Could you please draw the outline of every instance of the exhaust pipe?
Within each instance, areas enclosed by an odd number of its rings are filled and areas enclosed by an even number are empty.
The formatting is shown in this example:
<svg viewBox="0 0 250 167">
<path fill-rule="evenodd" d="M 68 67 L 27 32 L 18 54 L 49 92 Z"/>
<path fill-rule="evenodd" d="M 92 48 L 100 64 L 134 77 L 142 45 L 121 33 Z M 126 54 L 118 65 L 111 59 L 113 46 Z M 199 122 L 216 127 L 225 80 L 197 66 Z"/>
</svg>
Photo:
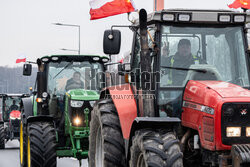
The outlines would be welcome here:
<svg viewBox="0 0 250 167">
<path fill-rule="evenodd" d="M 147 24 L 147 13 L 145 9 L 141 9 L 139 13 L 140 34 L 141 52 L 140 52 L 141 72 L 141 79 L 142 95 L 143 101 L 142 99 L 143 105 L 143 114 L 140 115 L 144 116 L 153 117 L 155 116 L 154 107 L 154 98 L 151 97 L 153 94 L 151 90 L 151 83 L 152 85 L 151 76 L 151 60 L 149 48 L 148 43 Z"/>
</svg>

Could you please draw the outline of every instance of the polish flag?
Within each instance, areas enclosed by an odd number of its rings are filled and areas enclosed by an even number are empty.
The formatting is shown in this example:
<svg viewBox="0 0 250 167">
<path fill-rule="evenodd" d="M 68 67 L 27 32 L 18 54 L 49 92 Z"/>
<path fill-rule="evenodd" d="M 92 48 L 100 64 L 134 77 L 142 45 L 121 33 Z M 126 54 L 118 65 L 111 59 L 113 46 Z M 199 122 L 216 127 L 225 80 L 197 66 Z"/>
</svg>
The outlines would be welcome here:
<svg viewBox="0 0 250 167">
<path fill-rule="evenodd" d="M 26 56 L 22 55 L 21 55 L 16 59 L 16 63 L 26 62 Z"/>
<path fill-rule="evenodd" d="M 91 9 L 90 10 L 91 20 L 93 20 L 103 18 L 110 16 L 116 15 L 124 13 L 127 13 L 135 11 L 135 7 L 133 1 L 131 0 L 90 0 L 90 5 Z"/>
<path fill-rule="evenodd" d="M 250 0 L 236 0 L 231 4 L 227 6 L 230 8 L 234 8 L 235 9 L 239 8 L 250 9 Z"/>
<path fill-rule="evenodd" d="M 122 58 L 119 62 L 121 65 L 124 61 L 124 58 Z"/>
</svg>

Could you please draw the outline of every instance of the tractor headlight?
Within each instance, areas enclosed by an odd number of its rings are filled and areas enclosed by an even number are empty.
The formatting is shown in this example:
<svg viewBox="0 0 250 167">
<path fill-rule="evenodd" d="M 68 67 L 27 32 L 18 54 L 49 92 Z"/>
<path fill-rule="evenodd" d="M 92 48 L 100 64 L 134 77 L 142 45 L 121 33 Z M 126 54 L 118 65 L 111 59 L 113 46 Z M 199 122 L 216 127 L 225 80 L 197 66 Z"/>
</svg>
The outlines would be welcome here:
<svg viewBox="0 0 250 167">
<path fill-rule="evenodd" d="M 81 108 L 84 102 L 82 101 L 76 101 L 72 100 L 71 103 L 71 107 L 78 107 L 79 108 L 80 106 Z"/>
<path fill-rule="evenodd" d="M 250 127 L 246 127 L 246 136 L 249 137 L 250 137 Z"/>
<path fill-rule="evenodd" d="M 226 130 L 226 136 L 229 137 L 240 137 L 241 135 L 241 127 L 227 127 Z"/>
<path fill-rule="evenodd" d="M 77 126 L 81 124 L 81 119 L 78 117 L 74 118 L 73 122 L 74 120 L 74 125 L 75 125 Z"/>
<path fill-rule="evenodd" d="M 96 101 L 89 101 L 89 102 L 92 108 L 94 106 L 95 102 Z"/>
</svg>

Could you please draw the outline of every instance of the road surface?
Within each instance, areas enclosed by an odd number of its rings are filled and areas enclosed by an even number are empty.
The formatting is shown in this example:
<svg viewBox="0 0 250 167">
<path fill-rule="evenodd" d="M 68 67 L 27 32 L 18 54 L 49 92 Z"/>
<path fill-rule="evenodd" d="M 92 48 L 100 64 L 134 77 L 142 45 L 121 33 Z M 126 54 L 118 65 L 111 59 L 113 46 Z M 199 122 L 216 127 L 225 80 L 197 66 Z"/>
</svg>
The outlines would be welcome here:
<svg viewBox="0 0 250 167">
<path fill-rule="evenodd" d="M 4 150 L 0 150 L 0 167 L 18 167 L 20 166 L 19 159 L 19 142 L 16 140 L 12 141 L 10 141 L 6 143 L 6 147 Z M 57 167 L 79 167 L 79 163 L 77 160 L 70 158 L 60 158 L 62 159 L 57 159 Z M 82 167 L 87 167 L 87 161 L 86 159 L 82 161 Z"/>
</svg>

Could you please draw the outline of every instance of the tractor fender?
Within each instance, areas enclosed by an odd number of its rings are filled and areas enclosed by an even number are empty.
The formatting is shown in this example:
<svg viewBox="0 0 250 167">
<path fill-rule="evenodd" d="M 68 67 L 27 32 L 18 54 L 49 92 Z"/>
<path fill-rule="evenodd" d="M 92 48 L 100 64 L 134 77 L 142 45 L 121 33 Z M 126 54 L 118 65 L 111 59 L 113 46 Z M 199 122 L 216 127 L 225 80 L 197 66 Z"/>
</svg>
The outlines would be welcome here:
<svg viewBox="0 0 250 167">
<path fill-rule="evenodd" d="M 27 123 L 27 119 L 29 116 L 33 116 L 33 109 L 32 98 L 28 97 L 29 98 L 22 98 L 22 105 L 24 110 L 21 112 L 23 112 L 22 114 L 22 118 L 21 118 L 23 122 L 23 124 L 26 124 Z"/>
<path fill-rule="evenodd" d="M 132 144 L 133 136 L 134 136 L 136 131 L 142 129 L 167 129 L 173 132 L 174 126 L 177 126 L 181 124 L 181 120 L 179 118 L 175 117 L 136 117 L 133 122 L 130 133 L 129 140 L 125 140 L 125 146 L 126 154 L 127 158 L 130 158 L 130 151 L 129 151 Z"/>
<path fill-rule="evenodd" d="M 53 122 L 53 120 L 54 120 L 52 116 L 46 115 L 41 115 L 37 116 L 29 116 L 27 119 L 27 123 L 36 122 Z"/>
<path fill-rule="evenodd" d="M 115 106 L 119 117 L 121 128 L 123 134 L 123 138 L 128 140 L 129 138 L 130 131 L 132 124 L 134 120 L 137 116 L 137 107 L 134 94 L 130 84 L 124 84 L 122 85 L 118 85 L 105 88 L 101 93 L 100 98 L 112 98 L 113 102 Z"/>
</svg>

